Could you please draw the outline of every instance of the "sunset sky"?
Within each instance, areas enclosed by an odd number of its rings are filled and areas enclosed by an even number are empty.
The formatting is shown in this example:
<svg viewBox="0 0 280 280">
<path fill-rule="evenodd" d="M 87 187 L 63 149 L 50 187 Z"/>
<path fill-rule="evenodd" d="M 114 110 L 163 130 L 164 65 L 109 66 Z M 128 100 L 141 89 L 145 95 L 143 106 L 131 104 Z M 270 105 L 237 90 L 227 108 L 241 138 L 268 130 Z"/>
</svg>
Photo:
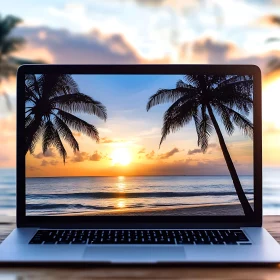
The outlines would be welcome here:
<svg viewBox="0 0 280 280">
<path fill-rule="evenodd" d="M 159 150 L 163 114 L 172 103 L 155 106 L 149 112 L 145 111 L 148 98 L 160 88 L 174 88 L 178 79 L 183 79 L 183 75 L 73 75 L 74 80 L 78 83 L 81 92 L 91 96 L 105 105 L 108 113 L 108 119 L 106 123 L 91 115 L 81 114 L 77 115 L 98 128 L 100 135 L 100 143 L 96 143 L 88 137 L 77 132 L 73 133 L 80 145 L 80 151 L 74 154 L 66 144 L 68 156 L 64 165 L 62 159 L 54 148 L 50 148 L 44 156 L 40 140 L 33 155 L 28 154 L 26 158 L 27 165 L 26 170 L 27 176 L 33 177 L 44 176 L 110 176 L 133 175 L 229 175 L 228 171 L 214 131 L 207 151 L 204 155 L 197 145 L 197 137 L 195 127 L 193 122 L 174 134 L 169 135 Z M 230 152 L 239 174 L 252 175 L 252 140 L 245 136 L 236 128 L 235 133 L 229 138 L 223 128 L 222 130 Z"/>
<path fill-rule="evenodd" d="M 273 22 L 273 16 L 280 16 L 280 0 L 274 0 L 209 0 L 205 1 L 197 0 L 186 1 L 180 0 L 86 0 L 80 1 L 72 0 L 27 1 L 9 0 L 1 4 L 1 16 L 11 14 L 22 18 L 23 22 L 14 30 L 13 34 L 24 38 L 26 42 L 25 46 L 13 55 L 29 59 L 41 59 L 48 63 L 113 63 L 234 63 L 249 63 L 257 65 L 263 70 L 263 163 L 265 167 L 280 167 L 280 112 L 279 108 L 280 98 L 280 76 L 278 71 L 268 75 L 268 62 L 273 58 L 280 59 L 280 41 L 267 42 L 269 38 L 279 38 L 279 26 Z M 67 173 L 77 172 L 77 165 L 83 165 L 89 174 L 96 171 L 97 162 L 83 159 L 95 155 L 91 158 L 99 158 L 101 152 L 103 158 L 98 162 L 98 166 L 103 166 L 104 173 L 131 173 L 141 170 L 150 171 L 150 163 L 165 171 L 170 171 L 170 164 L 181 174 L 185 167 L 180 160 L 189 159 L 190 170 L 194 173 L 201 165 L 201 170 L 205 170 L 205 165 L 202 161 L 202 154 L 196 153 L 189 155 L 187 151 L 197 149 L 195 141 L 181 143 L 178 137 L 183 137 L 183 133 L 195 133 L 191 124 L 184 131 L 169 137 L 158 151 L 159 138 L 157 129 L 161 128 L 153 123 L 146 129 L 139 115 L 127 120 L 130 124 L 118 130 L 114 122 L 118 117 L 110 103 L 103 101 L 99 92 L 90 90 L 90 81 L 77 78 L 81 88 L 104 103 L 112 113 L 105 125 L 96 118 L 89 120 L 100 128 L 99 132 L 104 142 L 113 141 L 115 142 L 94 144 L 86 136 L 78 136 L 81 149 L 80 162 L 74 162 L 72 153 L 68 151 Z M 0 140 L 1 144 L 0 157 L 0 167 L 15 167 L 16 163 L 15 141 L 16 127 L 15 121 L 16 91 L 15 77 L 1 82 L 1 90 L 9 94 L 14 110 L 9 112 L 2 96 L 0 93 Z M 130 150 L 131 163 L 125 167 L 111 165 L 110 156 L 114 146 L 122 144 L 121 140 L 130 141 L 126 148 Z M 41 168 L 42 159 L 46 161 L 46 170 L 65 168 L 59 159 L 50 157 L 46 159 L 30 158 L 31 163 Z M 224 167 L 224 162 L 216 146 L 217 140 L 213 135 L 210 141 L 213 145 L 211 154 L 203 155 L 203 160 L 215 160 L 214 164 Z M 160 123 L 160 117 L 164 110 L 163 106 L 144 114 L 148 119 L 158 113 L 152 120 Z M 233 155 L 235 160 L 242 162 L 247 160 L 240 157 L 243 144 L 236 150 L 237 155 Z M 180 151 L 165 159 L 160 158 L 161 154 L 176 151 Z M 242 141 L 233 137 L 227 140 L 230 149 L 230 141 Z M 124 108 L 127 114 L 136 107 Z M 50 160 L 59 160 L 55 165 L 49 164 Z M 247 173 L 245 166 L 236 168 Z M 141 89 L 135 90 L 134 95 L 140 94 Z M 154 151 L 153 159 L 148 159 L 149 155 Z M 145 149 L 145 153 L 137 154 L 141 149 Z M 105 84 L 99 79 L 100 87 Z M 106 87 L 106 93 L 111 90 Z M 102 130 L 106 128 L 113 131 Z M 144 97 L 141 102 L 146 102 Z M 142 143 L 138 138 L 143 138 Z"/>
</svg>

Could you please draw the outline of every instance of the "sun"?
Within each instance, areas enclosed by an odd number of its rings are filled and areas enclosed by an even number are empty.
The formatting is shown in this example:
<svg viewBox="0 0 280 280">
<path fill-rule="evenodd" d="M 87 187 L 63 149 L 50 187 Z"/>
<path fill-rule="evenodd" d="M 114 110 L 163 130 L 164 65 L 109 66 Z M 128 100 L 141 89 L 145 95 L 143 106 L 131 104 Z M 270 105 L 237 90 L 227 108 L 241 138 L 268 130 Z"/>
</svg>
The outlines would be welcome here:
<svg viewBox="0 0 280 280">
<path fill-rule="evenodd" d="M 121 148 L 117 148 L 112 152 L 111 156 L 112 160 L 112 164 L 115 165 L 119 164 L 124 166 L 128 165 L 131 161 L 131 155 L 128 149 L 124 147 L 119 147 Z"/>
</svg>

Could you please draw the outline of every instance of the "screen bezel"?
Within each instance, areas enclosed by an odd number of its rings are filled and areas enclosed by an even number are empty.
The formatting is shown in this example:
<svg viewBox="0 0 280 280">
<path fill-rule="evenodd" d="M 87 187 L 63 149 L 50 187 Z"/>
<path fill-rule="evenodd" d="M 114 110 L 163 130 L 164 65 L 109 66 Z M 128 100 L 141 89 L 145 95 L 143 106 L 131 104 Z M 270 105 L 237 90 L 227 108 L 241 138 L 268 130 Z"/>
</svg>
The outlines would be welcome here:
<svg viewBox="0 0 280 280">
<path fill-rule="evenodd" d="M 90 227 L 112 225 L 125 227 L 126 226 L 132 227 L 134 225 L 139 228 L 143 225 L 152 225 L 156 227 L 160 225 L 195 225 L 218 225 L 222 224 L 246 226 L 262 226 L 262 138 L 261 105 L 261 72 L 258 66 L 252 65 L 162 65 L 73 65 L 45 65 L 23 65 L 19 67 L 17 74 L 17 178 L 16 182 L 17 188 L 17 227 L 30 227 L 34 226 L 39 227 L 58 227 L 71 225 L 77 227 Z M 187 72 L 197 74 L 228 74 L 253 75 L 253 118 L 254 128 L 253 147 L 254 169 L 254 215 L 249 217 L 243 216 L 26 216 L 25 164 L 24 143 L 25 136 L 24 134 L 25 126 L 24 122 L 25 116 L 25 104 L 24 95 L 19 93 L 24 92 L 24 86 L 25 74 L 43 74 L 47 73 L 82 74 L 168 74 L 173 75 L 187 73 Z"/>
</svg>

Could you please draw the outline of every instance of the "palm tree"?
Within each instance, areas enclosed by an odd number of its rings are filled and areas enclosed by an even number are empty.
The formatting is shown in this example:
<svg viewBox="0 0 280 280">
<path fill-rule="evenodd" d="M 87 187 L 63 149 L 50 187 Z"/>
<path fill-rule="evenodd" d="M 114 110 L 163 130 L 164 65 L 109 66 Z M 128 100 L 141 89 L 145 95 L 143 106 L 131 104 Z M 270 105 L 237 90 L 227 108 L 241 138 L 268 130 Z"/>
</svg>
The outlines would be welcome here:
<svg viewBox="0 0 280 280">
<path fill-rule="evenodd" d="M 270 60 L 268 64 L 268 72 L 271 73 L 276 71 L 280 69 L 280 59 L 278 58 L 274 58 Z M 280 16 L 271 16 L 270 19 L 272 24 L 279 26 L 280 26 Z M 267 42 L 278 42 L 280 41 L 280 37 L 272 37 L 267 40 Z"/>
<path fill-rule="evenodd" d="M 251 215 L 253 211 L 249 203 L 243 190 L 235 168 L 217 120 L 216 116 L 220 116 L 222 122 L 227 133 L 231 136 L 235 129 L 234 124 L 242 130 L 244 134 L 252 138 L 253 136 L 253 124 L 245 117 L 249 114 L 253 104 L 252 95 L 253 80 L 251 76 L 227 75 L 222 76 L 214 75 L 184 75 L 185 82 L 179 79 L 174 89 L 159 89 L 156 94 L 152 95 L 149 99 L 146 108 L 148 112 L 153 106 L 168 102 L 174 102 L 165 113 L 163 120 L 162 135 L 159 147 L 162 143 L 171 132 L 175 132 L 187 124 L 193 119 L 194 121 L 198 138 L 198 145 L 204 153 L 207 149 L 209 140 L 214 128 L 217 134 L 222 151 L 233 182 L 235 189 L 244 211 L 245 215 Z"/>
<path fill-rule="evenodd" d="M 12 37 L 9 35 L 12 30 L 17 24 L 21 22 L 19 18 L 12 16 L 7 16 L 3 19 L 0 14 L 0 84 L 3 78 L 4 79 L 15 75 L 18 65 L 11 59 L 10 54 L 18 49 L 23 43 L 23 39 L 18 37 Z M 6 100 L 7 107 L 11 110 L 11 104 L 7 94 L 3 91 L 2 94 Z"/>
<path fill-rule="evenodd" d="M 26 132 L 25 143 L 25 155 L 28 151 L 32 154 L 40 137 L 42 137 L 42 149 L 44 154 L 50 146 L 54 146 L 58 151 L 64 162 L 67 156 L 67 153 L 62 141 L 63 140 L 69 143 L 74 152 L 79 151 L 79 145 L 72 132 L 71 129 L 81 132 L 87 135 L 98 142 L 99 140 L 99 134 L 96 127 L 77 117 L 72 114 L 79 112 L 93 114 L 105 121 L 107 117 L 106 107 L 101 103 L 80 92 L 78 86 L 71 76 L 67 74 L 58 75 L 52 74 L 44 74 L 40 75 L 28 74 L 25 78 L 25 128 Z"/>
<path fill-rule="evenodd" d="M 11 54 L 16 51 L 21 47 L 22 47 L 24 43 L 24 39 L 20 37 L 12 36 L 10 34 L 12 31 L 21 21 L 19 18 L 11 15 L 9 15 L 4 18 L 0 14 L 0 84 L 2 80 L 16 75 L 17 69 L 21 64 L 40 63 L 42 61 L 32 61 L 24 59 L 20 59 L 12 56 Z M 10 111 L 12 107 L 8 96 L 5 91 L 0 93 L 4 96 L 7 106 Z"/>
</svg>

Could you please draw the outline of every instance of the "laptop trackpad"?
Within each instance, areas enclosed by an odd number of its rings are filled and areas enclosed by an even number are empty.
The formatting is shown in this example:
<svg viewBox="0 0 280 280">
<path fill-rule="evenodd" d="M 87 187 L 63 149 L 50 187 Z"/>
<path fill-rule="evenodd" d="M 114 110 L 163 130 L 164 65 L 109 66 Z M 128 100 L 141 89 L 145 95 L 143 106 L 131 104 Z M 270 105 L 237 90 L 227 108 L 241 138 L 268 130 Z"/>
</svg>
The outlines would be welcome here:
<svg viewBox="0 0 280 280">
<path fill-rule="evenodd" d="M 89 261 L 103 261 L 132 263 L 137 262 L 162 262 L 166 261 L 171 262 L 178 262 L 186 260 L 186 256 L 183 247 L 179 246 L 150 246 L 125 246 L 121 245 L 115 246 L 106 245 L 104 246 L 99 246 L 87 247 L 84 254 L 83 259 Z"/>
</svg>

